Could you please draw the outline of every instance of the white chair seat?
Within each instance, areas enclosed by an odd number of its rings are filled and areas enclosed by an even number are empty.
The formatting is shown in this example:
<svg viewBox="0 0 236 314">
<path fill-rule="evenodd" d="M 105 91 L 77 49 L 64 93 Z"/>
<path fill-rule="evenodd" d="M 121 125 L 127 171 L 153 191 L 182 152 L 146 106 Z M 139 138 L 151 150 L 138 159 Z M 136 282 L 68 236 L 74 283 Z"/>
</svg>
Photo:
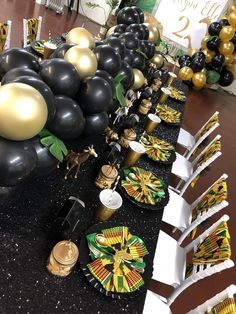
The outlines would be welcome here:
<svg viewBox="0 0 236 314">
<path fill-rule="evenodd" d="M 170 189 L 169 190 L 169 202 L 165 207 L 163 213 L 162 220 L 167 223 L 181 230 L 182 231 L 186 229 L 189 225 L 191 221 L 191 206 L 186 202 L 184 198 L 176 193 Z"/>
<path fill-rule="evenodd" d="M 160 299 L 160 296 L 148 290 L 146 295 L 144 307 L 143 312 L 143 314 L 172 314 L 172 313 L 169 306 Z"/>
<path fill-rule="evenodd" d="M 172 170 L 171 171 L 172 173 L 180 178 L 185 181 L 191 176 L 193 171 L 191 162 L 190 162 L 184 157 L 178 153 L 176 153 L 176 159 L 172 166 Z"/>
<path fill-rule="evenodd" d="M 186 148 L 189 150 L 193 147 L 195 143 L 195 139 L 194 136 L 193 136 L 188 132 L 182 128 L 180 128 L 179 137 L 178 135 L 177 143 Z"/>
</svg>

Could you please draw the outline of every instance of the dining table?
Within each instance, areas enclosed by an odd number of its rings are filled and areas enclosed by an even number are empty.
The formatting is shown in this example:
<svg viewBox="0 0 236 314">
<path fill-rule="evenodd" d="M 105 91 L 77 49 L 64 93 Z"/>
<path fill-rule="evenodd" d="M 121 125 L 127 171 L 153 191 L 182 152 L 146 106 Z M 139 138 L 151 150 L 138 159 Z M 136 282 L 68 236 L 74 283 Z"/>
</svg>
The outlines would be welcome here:
<svg viewBox="0 0 236 314">
<path fill-rule="evenodd" d="M 85 207 L 81 207 L 79 218 L 72 240 L 79 246 L 86 230 L 96 223 L 94 217 L 98 202 L 98 197 L 100 190 L 94 183 L 97 173 L 99 159 L 108 145 L 105 140 L 105 136 L 102 134 L 89 137 L 81 136 L 75 140 L 65 142 L 68 147 L 80 152 L 89 145 L 93 145 L 98 155 L 98 158 L 91 158 L 81 166 L 78 178 L 70 177 L 65 181 L 66 168 L 64 162 L 47 176 L 37 177 L 32 177 L 18 187 L 13 198 L 0 207 L 0 255 L 1 259 L 0 276 L 0 313 L 28 313 L 32 314 L 43 313 L 88 313 L 106 314 L 115 313 L 142 314 L 146 292 L 153 268 L 153 260 L 163 213 L 163 206 L 157 206 L 154 210 L 146 209 L 132 202 L 119 190 L 123 200 L 122 206 L 108 221 L 115 226 L 128 226 L 131 232 L 143 239 L 148 251 L 150 277 L 145 284 L 145 289 L 140 290 L 140 293 L 124 298 L 116 298 L 107 296 L 96 289 L 89 282 L 81 269 L 79 261 L 69 276 L 62 278 L 55 276 L 48 272 L 46 267 L 49 255 L 56 242 L 51 233 L 51 228 L 56 217 L 68 198 L 72 196 L 79 198 L 85 203 Z M 168 186 L 172 165 L 157 163 L 143 155 L 136 164 L 140 167 L 152 171 Z M 152 134 L 176 146 L 180 125 L 174 126 L 161 122 Z M 183 118 L 185 103 L 168 98 L 166 104 L 181 113 Z M 176 80 L 172 84 L 187 95 L 188 87 L 180 81 Z M 164 85 L 167 78 L 167 72 L 163 71 L 162 82 Z M 63 41 L 59 36 L 53 41 L 59 45 Z M 141 117 L 140 129 L 147 118 Z M 30 46 L 27 50 L 34 53 Z"/>
</svg>

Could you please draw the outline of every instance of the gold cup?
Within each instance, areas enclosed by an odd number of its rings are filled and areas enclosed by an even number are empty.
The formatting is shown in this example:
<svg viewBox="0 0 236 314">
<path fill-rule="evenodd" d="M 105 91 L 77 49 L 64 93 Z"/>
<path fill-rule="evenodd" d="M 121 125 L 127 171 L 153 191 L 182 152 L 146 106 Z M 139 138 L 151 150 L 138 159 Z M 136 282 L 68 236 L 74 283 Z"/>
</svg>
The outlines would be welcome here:
<svg viewBox="0 0 236 314">
<path fill-rule="evenodd" d="M 154 130 L 161 121 L 161 120 L 157 115 L 153 114 L 148 114 L 148 118 L 145 128 L 146 133 L 149 134 Z"/>
<path fill-rule="evenodd" d="M 145 152 L 145 147 L 140 143 L 135 141 L 131 141 L 129 144 L 129 147 L 124 161 L 122 166 L 125 167 L 129 167 L 135 164 L 139 159 Z"/>
<path fill-rule="evenodd" d="M 48 59 L 55 50 L 56 50 L 57 46 L 54 44 L 50 42 L 45 42 L 44 45 L 44 50 L 43 59 Z"/>
<path fill-rule="evenodd" d="M 168 72 L 168 77 L 166 83 L 167 86 L 171 86 L 171 85 L 173 81 L 173 80 L 177 78 L 177 75 L 173 72 Z"/>
<path fill-rule="evenodd" d="M 105 189 L 99 193 L 99 205 L 96 211 L 96 221 L 106 221 L 121 207 L 123 202 L 122 198 L 118 192 L 114 191 L 111 189 Z"/>
<path fill-rule="evenodd" d="M 170 94 L 170 91 L 166 88 L 162 87 L 161 89 L 161 93 L 159 97 L 158 102 L 161 104 L 165 102 L 168 98 Z"/>
</svg>

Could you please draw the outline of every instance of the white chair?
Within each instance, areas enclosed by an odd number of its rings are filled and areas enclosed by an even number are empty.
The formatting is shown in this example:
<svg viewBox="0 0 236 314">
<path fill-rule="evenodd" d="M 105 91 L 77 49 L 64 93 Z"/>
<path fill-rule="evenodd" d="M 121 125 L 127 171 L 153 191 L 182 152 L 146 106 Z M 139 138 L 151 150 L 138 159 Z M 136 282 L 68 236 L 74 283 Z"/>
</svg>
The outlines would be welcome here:
<svg viewBox="0 0 236 314">
<path fill-rule="evenodd" d="M 169 306 L 165 303 L 164 298 L 153 292 L 149 290 L 148 289 L 146 296 L 144 305 L 143 314 L 172 314 L 172 313 Z"/>
<path fill-rule="evenodd" d="M 41 31 L 42 23 L 42 16 L 40 16 L 37 18 L 27 19 L 23 19 L 23 47 L 25 47 L 29 45 L 34 41 L 36 41 L 40 40 Z M 33 27 L 36 22 L 36 26 L 37 25 L 35 29 L 33 29 Z"/>
<path fill-rule="evenodd" d="M 11 29 L 12 25 L 12 21 L 10 20 L 9 20 L 5 23 L 0 23 L 0 30 L 1 28 L 0 35 L 1 41 L 3 41 L 3 43 L 5 38 L 5 41 L 4 45 L 0 48 L 0 52 L 6 49 L 10 48 Z M 6 35 L 5 34 L 6 31 Z M 6 38 L 4 37 L 6 36 Z"/>
<path fill-rule="evenodd" d="M 182 128 L 180 128 L 179 137 L 178 135 L 177 143 L 186 148 L 186 150 L 183 156 L 186 156 L 187 161 L 195 151 L 204 140 L 220 125 L 218 117 L 220 112 L 216 111 L 200 129 L 194 136 L 189 133 L 189 132 Z"/>
<path fill-rule="evenodd" d="M 230 204 L 227 201 L 227 186 L 226 179 L 229 177 L 225 174 L 224 174 L 216 181 L 199 197 L 191 204 L 187 203 L 185 199 L 170 189 L 169 192 L 169 202 L 164 209 L 162 219 L 165 222 L 182 231 L 182 234 L 178 240 L 179 244 L 199 225 L 204 221 Z"/>
<path fill-rule="evenodd" d="M 205 302 L 194 309 L 188 312 L 187 314 L 204 314 L 209 312 L 212 308 L 216 306 L 223 301 L 228 298 L 234 298 L 234 294 L 236 294 L 236 285 L 232 284 L 224 290 Z"/>
<path fill-rule="evenodd" d="M 186 191 L 187 187 L 191 184 L 197 179 L 201 172 L 207 168 L 214 161 L 222 154 L 221 149 L 220 135 L 217 135 L 201 153 L 191 162 L 181 155 L 177 153 L 177 157 L 175 162 L 173 163 L 171 173 L 177 176 L 181 179 L 174 190 L 181 195 Z"/>
<path fill-rule="evenodd" d="M 166 300 L 166 304 L 170 306 L 179 294 L 180 294 L 188 287 L 199 280 L 212 275 L 223 270 L 234 266 L 234 262 L 228 258 L 218 263 L 209 263 L 202 265 L 193 265 L 192 274 L 186 277 L 186 270 L 187 262 L 186 264 L 187 254 L 191 251 L 197 252 L 196 251 L 198 247 L 204 240 L 208 236 L 223 222 L 226 222 L 229 218 L 226 214 L 198 237 L 194 240 L 184 247 L 181 247 L 177 241 L 164 232 L 160 231 L 157 243 L 154 259 L 154 264 L 153 279 L 175 287 Z"/>
</svg>

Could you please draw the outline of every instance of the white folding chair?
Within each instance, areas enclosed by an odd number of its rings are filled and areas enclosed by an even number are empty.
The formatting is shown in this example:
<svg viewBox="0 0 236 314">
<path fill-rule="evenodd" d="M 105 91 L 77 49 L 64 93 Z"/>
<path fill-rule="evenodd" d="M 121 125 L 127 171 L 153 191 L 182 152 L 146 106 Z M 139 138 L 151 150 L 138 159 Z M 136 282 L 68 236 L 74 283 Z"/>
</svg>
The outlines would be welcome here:
<svg viewBox="0 0 236 314">
<path fill-rule="evenodd" d="M 193 265 L 192 274 L 186 277 L 187 255 L 189 252 L 197 250 L 199 244 L 203 242 L 205 238 L 211 234 L 223 222 L 229 221 L 229 216 L 225 215 L 215 223 L 198 237 L 194 240 L 184 247 L 181 247 L 177 241 L 164 232 L 160 231 L 157 243 L 154 259 L 154 264 L 153 279 L 175 287 L 166 300 L 166 304 L 170 306 L 179 294 L 180 294 L 188 287 L 199 280 L 212 275 L 223 270 L 234 266 L 234 262 L 228 258 L 221 262 L 213 264 L 209 263 L 202 265 Z"/>
<path fill-rule="evenodd" d="M 149 290 L 148 289 L 146 296 L 144 305 L 143 314 L 172 314 L 169 305 L 166 304 L 164 300 L 166 298 L 164 298 L 153 292 Z"/>
<path fill-rule="evenodd" d="M 169 202 L 164 209 L 162 219 L 165 222 L 182 231 L 182 234 L 178 240 L 179 244 L 199 225 L 204 221 L 230 204 L 227 200 L 227 186 L 226 179 L 229 177 L 225 174 L 224 174 L 216 181 L 199 197 L 191 204 L 187 203 L 185 199 L 170 189 L 169 192 Z"/>
<path fill-rule="evenodd" d="M 25 19 L 23 19 L 23 47 L 25 47 L 32 43 L 33 41 L 37 41 L 40 40 L 41 31 L 42 23 L 42 16 L 37 17 L 39 18 Z M 35 22 L 37 19 L 38 24 L 37 26 L 36 33 L 32 33 L 33 31 L 30 24 L 36 23 Z"/>
<path fill-rule="evenodd" d="M 175 162 L 173 163 L 171 173 L 177 176 L 181 179 L 174 190 L 181 195 L 184 193 L 189 185 L 194 182 L 200 174 L 205 169 L 222 154 L 221 149 L 221 141 L 220 143 L 221 136 L 217 135 L 201 153 L 191 162 L 181 155 L 177 153 L 177 157 Z"/>
<path fill-rule="evenodd" d="M 9 20 L 5 23 L 0 23 L 0 37 L 4 44 L 3 44 L 1 45 L 0 52 L 6 49 L 10 48 L 11 29 L 12 25 L 12 21 L 10 20 Z M 4 43 L 4 39 L 5 39 L 5 43 Z"/>
<path fill-rule="evenodd" d="M 236 294 L 236 285 L 233 284 L 229 286 L 224 290 L 205 302 L 194 309 L 188 312 L 187 314 L 203 314 L 207 313 L 212 310 L 211 309 L 224 301 L 224 300 L 229 298 L 232 299 L 234 298 L 234 294 Z"/>
<path fill-rule="evenodd" d="M 218 115 L 219 117 L 219 113 L 217 110 L 200 129 L 194 136 L 189 133 L 189 132 L 182 128 L 180 128 L 179 137 L 178 135 L 177 143 L 186 148 L 186 150 L 183 156 L 186 156 L 187 161 L 195 151 L 204 140 L 220 125 Z"/>
</svg>

